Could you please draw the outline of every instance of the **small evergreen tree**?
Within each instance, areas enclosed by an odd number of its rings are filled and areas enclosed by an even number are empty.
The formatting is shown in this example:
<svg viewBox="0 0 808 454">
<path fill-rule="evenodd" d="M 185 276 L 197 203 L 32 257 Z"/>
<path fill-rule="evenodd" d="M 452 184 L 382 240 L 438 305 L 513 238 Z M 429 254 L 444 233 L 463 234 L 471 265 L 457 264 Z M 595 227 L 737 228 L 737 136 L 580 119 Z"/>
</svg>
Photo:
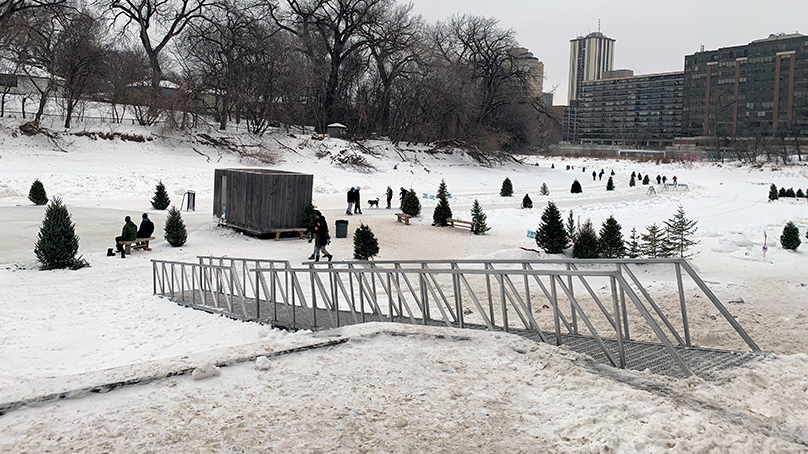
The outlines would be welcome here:
<svg viewBox="0 0 808 454">
<path fill-rule="evenodd" d="M 503 181 L 501 189 L 500 194 L 503 197 L 511 197 L 513 194 L 513 188 L 511 180 L 509 178 L 505 178 L 505 180 Z"/>
<path fill-rule="evenodd" d="M 449 218 L 452 218 L 452 212 L 448 200 L 448 191 L 444 180 L 442 180 L 439 186 L 437 194 L 438 203 L 433 213 L 433 225 L 438 226 L 447 226 Z"/>
<path fill-rule="evenodd" d="M 477 235 L 481 235 L 491 229 L 487 226 L 486 221 L 487 217 L 483 211 L 481 206 L 476 198 L 471 209 L 472 220 L 471 233 Z"/>
<path fill-rule="evenodd" d="M 600 248 L 600 252 L 603 257 L 612 258 L 623 258 L 626 254 L 626 249 L 621 230 L 621 225 L 611 216 L 603 223 L 599 234 Z"/>
<path fill-rule="evenodd" d="M 681 257 L 685 257 L 686 252 L 690 247 L 699 243 L 698 241 L 693 241 L 692 237 L 698 229 L 696 228 L 697 221 L 687 220 L 683 209 L 680 205 L 676 214 L 669 220 L 664 222 L 665 226 L 665 249 L 672 255 Z"/>
<path fill-rule="evenodd" d="M 785 226 L 782 233 L 780 237 L 780 241 L 783 248 L 789 250 L 796 250 L 800 246 L 801 242 L 799 235 L 799 231 L 797 226 L 790 220 Z"/>
<path fill-rule="evenodd" d="M 38 178 L 32 184 L 29 191 L 28 199 L 36 205 L 44 205 L 48 203 L 48 200 L 44 186 Z"/>
<path fill-rule="evenodd" d="M 415 217 L 419 215 L 421 211 L 421 205 L 419 200 L 414 190 L 411 190 L 406 193 L 402 201 L 401 207 L 402 213 Z"/>
<path fill-rule="evenodd" d="M 567 232 L 564 227 L 559 210 L 553 202 L 548 202 L 548 206 L 545 209 L 541 217 L 541 221 L 537 230 L 536 237 L 536 242 L 539 247 L 547 253 L 557 254 L 562 252 L 569 246 L 569 238 Z"/>
<path fill-rule="evenodd" d="M 575 179 L 571 186 L 571 193 L 575 194 L 578 193 L 582 193 L 582 189 L 581 185 L 577 179 Z"/>
<path fill-rule="evenodd" d="M 567 233 L 568 237 L 571 242 L 575 241 L 577 231 L 576 226 L 574 219 L 574 215 L 572 210 L 570 210 L 565 226 L 565 229 Z"/>
<path fill-rule="evenodd" d="M 76 257 L 79 247 L 79 238 L 75 232 L 75 226 L 67 209 L 60 198 L 55 197 L 47 207 L 45 213 L 45 217 L 40 229 L 34 251 L 37 258 L 42 264 L 41 269 L 45 270 L 70 268 L 75 270 L 90 265 L 80 257 Z"/>
<path fill-rule="evenodd" d="M 546 196 L 549 195 L 549 190 L 546 184 L 547 183 L 542 183 L 542 185 L 540 191 L 540 195 Z"/>
<path fill-rule="evenodd" d="M 379 254 L 379 248 L 378 241 L 370 227 L 362 223 L 360 223 L 354 234 L 354 247 L 353 258 L 359 260 L 368 260 Z"/>
<path fill-rule="evenodd" d="M 779 194 L 777 188 L 774 184 L 771 184 L 768 197 L 769 201 L 777 200 L 779 198 Z"/>
<path fill-rule="evenodd" d="M 165 210 L 170 204 L 170 199 L 162 182 L 160 181 L 157 185 L 155 190 L 155 194 L 151 201 L 152 207 L 158 210 Z"/>
<path fill-rule="evenodd" d="M 608 191 L 613 191 L 614 189 L 614 185 L 613 178 L 610 176 L 607 182 L 606 189 Z"/>
<path fill-rule="evenodd" d="M 640 248 L 643 255 L 650 258 L 667 257 L 667 252 L 664 245 L 665 233 L 663 229 L 660 229 L 654 222 L 652 225 L 646 227 L 646 233 L 641 235 L 642 244 Z"/>
<path fill-rule="evenodd" d="M 801 188 L 796 191 L 796 197 L 799 198 L 804 198 L 805 196 L 805 194 Z"/>
<path fill-rule="evenodd" d="M 635 187 L 636 183 L 635 176 L 633 172 L 632 174 L 629 183 L 629 187 Z"/>
<path fill-rule="evenodd" d="M 786 191 L 784 188 L 780 188 L 778 192 L 778 198 L 782 198 L 786 197 Z"/>
<path fill-rule="evenodd" d="M 610 174 L 611 176 L 615 176 L 615 174 L 614 170 L 611 170 Z"/>
<path fill-rule="evenodd" d="M 309 202 L 304 210 L 302 221 L 302 225 L 309 233 L 313 233 L 316 219 L 316 213 L 317 211 L 315 206 L 313 203 Z"/>
<path fill-rule="evenodd" d="M 794 188 L 789 188 L 789 189 L 785 191 L 785 197 L 792 198 L 796 197 L 795 192 L 793 189 Z"/>
<path fill-rule="evenodd" d="M 573 247 L 573 257 L 585 259 L 590 258 L 598 258 L 600 251 L 600 246 L 597 234 L 590 220 L 588 218 L 587 221 L 582 224 L 576 236 Z"/>
<path fill-rule="evenodd" d="M 629 242 L 627 250 L 627 256 L 630 258 L 637 258 L 641 256 L 641 249 L 639 243 L 639 238 L 636 231 L 636 228 L 632 228 L 631 234 L 629 238 Z"/>
<path fill-rule="evenodd" d="M 649 185 L 650 181 L 648 174 L 647 174 L 643 177 L 642 184 L 645 185 Z"/>
<path fill-rule="evenodd" d="M 169 210 L 166 218 L 164 232 L 165 232 L 164 237 L 169 244 L 174 247 L 179 247 L 186 243 L 187 239 L 187 231 L 179 209 L 176 208 L 176 206 L 172 206 Z"/>
</svg>

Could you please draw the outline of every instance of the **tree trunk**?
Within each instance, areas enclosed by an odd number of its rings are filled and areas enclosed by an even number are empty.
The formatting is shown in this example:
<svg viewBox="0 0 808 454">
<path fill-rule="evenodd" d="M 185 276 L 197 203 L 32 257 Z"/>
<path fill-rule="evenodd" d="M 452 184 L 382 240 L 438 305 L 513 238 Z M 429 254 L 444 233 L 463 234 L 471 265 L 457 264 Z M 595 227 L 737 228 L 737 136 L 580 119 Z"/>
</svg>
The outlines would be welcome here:
<svg viewBox="0 0 808 454">
<path fill-rule="evenodd" d="M 40 94 L 40 99 L 38 109 L 35 116 L 33 122 L 36 126 L 40 125 L 42 115 L 43 115 L 45 106 L 46 106 L 48 98 L 53 89 L 55 82 L 55 77 L 52 73 L 49 78 L 45 89 Z"/>
</svg>

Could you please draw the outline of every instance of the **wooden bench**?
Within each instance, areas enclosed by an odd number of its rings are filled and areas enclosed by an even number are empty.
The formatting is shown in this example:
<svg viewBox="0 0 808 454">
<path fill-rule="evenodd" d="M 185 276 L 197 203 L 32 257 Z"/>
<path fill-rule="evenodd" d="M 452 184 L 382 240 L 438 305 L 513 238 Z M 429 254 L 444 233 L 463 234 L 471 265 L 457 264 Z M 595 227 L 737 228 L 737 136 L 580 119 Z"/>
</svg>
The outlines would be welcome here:
<svg viewBox="0 0 808 454">
<path fill-rule="evenodd" d="M 137 238 L 131 241 L 118 241 L 118 244 L 124 246 L 124 254 L 131 254 L 131 249 L 142 249 L 146 251 L 150 251 L 152 250 L 149 246 L 149 242 L 155 239 L 155 237 L 151 237 L 147 238 Z M 133 247 L 133 243 L 138 243 L 136 244 Z"/>
<path fill-rule="evenodd" d="M 281 233 L 290 232 L 297 232 L 300 239 L 305 239 L 307 230 L 306 228 L 287 228 L 285 229 L 273 229 L 271 233 L 275 233 L 275 241 L 279 241 Z"/>
<path fill-rule="evenodd" d="M 473 223 L 471 221 L 467 221 L 455 219 L 449 219 L 450 227 L 454 227 L 458 228 L 462 227 L 471 230 L 472 226 Z"/>
<path fill-rule="evenodd" d="M 410 225 L 409 222 L 412 216 L 402 213 L 396 213 L 397 218 L 397 222 L 402 222 L 406 225 Z"/>
</svg>

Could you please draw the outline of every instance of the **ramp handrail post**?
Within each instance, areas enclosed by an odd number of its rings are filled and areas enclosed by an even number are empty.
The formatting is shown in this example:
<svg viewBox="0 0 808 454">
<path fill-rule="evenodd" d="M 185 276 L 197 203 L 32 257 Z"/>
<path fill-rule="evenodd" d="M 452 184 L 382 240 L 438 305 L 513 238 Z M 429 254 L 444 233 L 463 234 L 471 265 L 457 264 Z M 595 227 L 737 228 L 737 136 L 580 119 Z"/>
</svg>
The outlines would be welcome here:
<svg viewBox="0 0 808 454">
<path fill-rule="evenodd" d="M 573 333 L 575 335 L 579 334 L 577 320 L 577 315 L 575 310 L 573 308 L 571 318 Z M 573 279 L 572 275 L 568 275 L 567 278 L 568 282 L 567 284 L 570 294 L 574 296 Z M 569 272 L 574 266 L 569 262 L 566 263 L 566 268 Z M 570 301 L 571 306 L 572 308 L 572 301 Z M 583 279 L 582 275 L 580 278 Z"/>
<path fill-rule="evenodd" d="M 683 330 L 685 338 L 685 345 L 692 348 L 688 320 L 687 314 L 687 310 L 683 287 L 681 271 L 681 264 L 677 261 L 674 265 L 675 269 L 677 284 L 683 323 Z"/>
<path fill-rule="evenodd" d="M 455 302 L 457 317 L 459 324 L 460 328 L 465 328 L 463 313 L 462 301 L 460 292 L 459 279 L 459 274 L 452 274 L 452 280 L 453 290 L 455 298 Z M 453 270 L 454 269 L 459 269 L 456 263 L 452 262 L 451 266 Z"/>
<path fill-rule="evenodd" d="M 492 325 L 496 326 L 494 310 L 492 294 L 490 275 L 487 272 L 485 275 L 487 294 L 489 309 L 489 314 Z M 488 263 L 484 264 L 484 269 L 490 269 Z"/>
<path fill-rule="evenodd" d="M 317 296 L 315 286 L 315 276 L 314 276 L 317 271 L 315 270 L 313 265 L 310 265 L 309 270 L 309 277 L 311 289 L 311 294 L 312 316 L 312 327 L 317 328 L 316 314 L 317 300 Z"/>
<path fill-rule="evenodd" d="M 626 340 L 631 340 L 629 329 L 628 315 L 627 308 L 626 300 L 625 296 L 626 296 L 625 290 L 621 284 L 620 286 L 620 301 L 623 317 L 623 329 Z M 618 263 L 616 267 L 618 274 L 622 276 L 622 266 Z"/>
<path fill-rule="evenodd" d="M 505 332 L 509 332 L 508 319 L 506 298 L 504 280 L 501 271 L 496 274 L 497 281 L 499 282 L 500 288 L 501 306 L 503 323 Z M 493 266 L 491 269 L 493 270 Z"/>
<path fill-rule="evenodd" d="M 530 295 L 529 281 L 529 277 L 526 273 L 523 277 L 525 292 L 525 297 L 528 313 L 532 315 L 532 303 Z M 522 270 L 527 270 L 527 263 L 522 263 Z"/>
<path fill-rule="evenodd" d="M 559 313 L 558 297 L 557 292 L 556 277 L 561 277 L 557 275 L 550 274 L 551 292 L 551 302 L 553 310 L 554 318 L 554 326 L 556 341 L 556 345 L 560 347 L 561 343 L 560 320 Z"/>
<path fill-rule="evenodd" d="M 261 320 L 260 299 L 260 290 L 259 273 L 258 269 L 260 266 L 260 264 L 256 259 L 255 264 L 255 278 L 254 287 L 256 310 L 256 319 L 260 321 Z M 272 263 L 269 264 L 272 266 Z"/>
<path fill-rule="evenodd" d="M 616 338 L 618 346 L 620 368 L 625 369 L 626 367 L 626 356 L 622 332 L 620 308 L 619 303 L 617 289 L 617 281 L 613 275 L 610 279 L 611 290 L 614 313 L 616 333 Z"/>
</svg>

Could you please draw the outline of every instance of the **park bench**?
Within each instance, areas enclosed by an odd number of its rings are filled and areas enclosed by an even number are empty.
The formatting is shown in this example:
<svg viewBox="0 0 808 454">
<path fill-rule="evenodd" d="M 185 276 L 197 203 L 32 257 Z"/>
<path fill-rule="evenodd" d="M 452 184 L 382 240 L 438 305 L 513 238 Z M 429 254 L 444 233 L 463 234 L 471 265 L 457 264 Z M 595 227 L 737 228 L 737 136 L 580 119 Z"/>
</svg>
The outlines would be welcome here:
<svg viewBox="0 0 808 454">
<path fill-rule="evenodd" d="M 471 221 L 467 221 L 455 219 L 448 219 L 449 223 L 450 223 L 450 227 L 452 227 L 461 228 L 459 227 L 468 228 L 470 231 L 472 228 L 472 223 Z"/>
<path fill-rule="evenodd" d="M 118 241 L 118 244 L 124 246 L 124 254 L 131 254 L 131 249 L 142 249 L 146 251 L 150 251 L 152 250 L 149 245 L 150 241 L 155 239 L 155 237 L 151 237 L 147 238 L 136 238 L 135 240 L 127 241 L 126 240 Z"/>
<path fill-rule="evenodd" d="M 298 233 L 300 239 L 305 239 L 307 230 L 306 228 L 285 228 L 283 229 L 272 229 L 272 232 L 275 233 L 275 241 L 280 241 L 280 233 L 294 232 Z"/>
<path fill-rule="evenodd" d="M 397 218 L 397 222 L 402 222 L 406 225 L 410 225 L 409 222 L 412 216 L 402 213 L 396 213 Z"/>
</svg>

